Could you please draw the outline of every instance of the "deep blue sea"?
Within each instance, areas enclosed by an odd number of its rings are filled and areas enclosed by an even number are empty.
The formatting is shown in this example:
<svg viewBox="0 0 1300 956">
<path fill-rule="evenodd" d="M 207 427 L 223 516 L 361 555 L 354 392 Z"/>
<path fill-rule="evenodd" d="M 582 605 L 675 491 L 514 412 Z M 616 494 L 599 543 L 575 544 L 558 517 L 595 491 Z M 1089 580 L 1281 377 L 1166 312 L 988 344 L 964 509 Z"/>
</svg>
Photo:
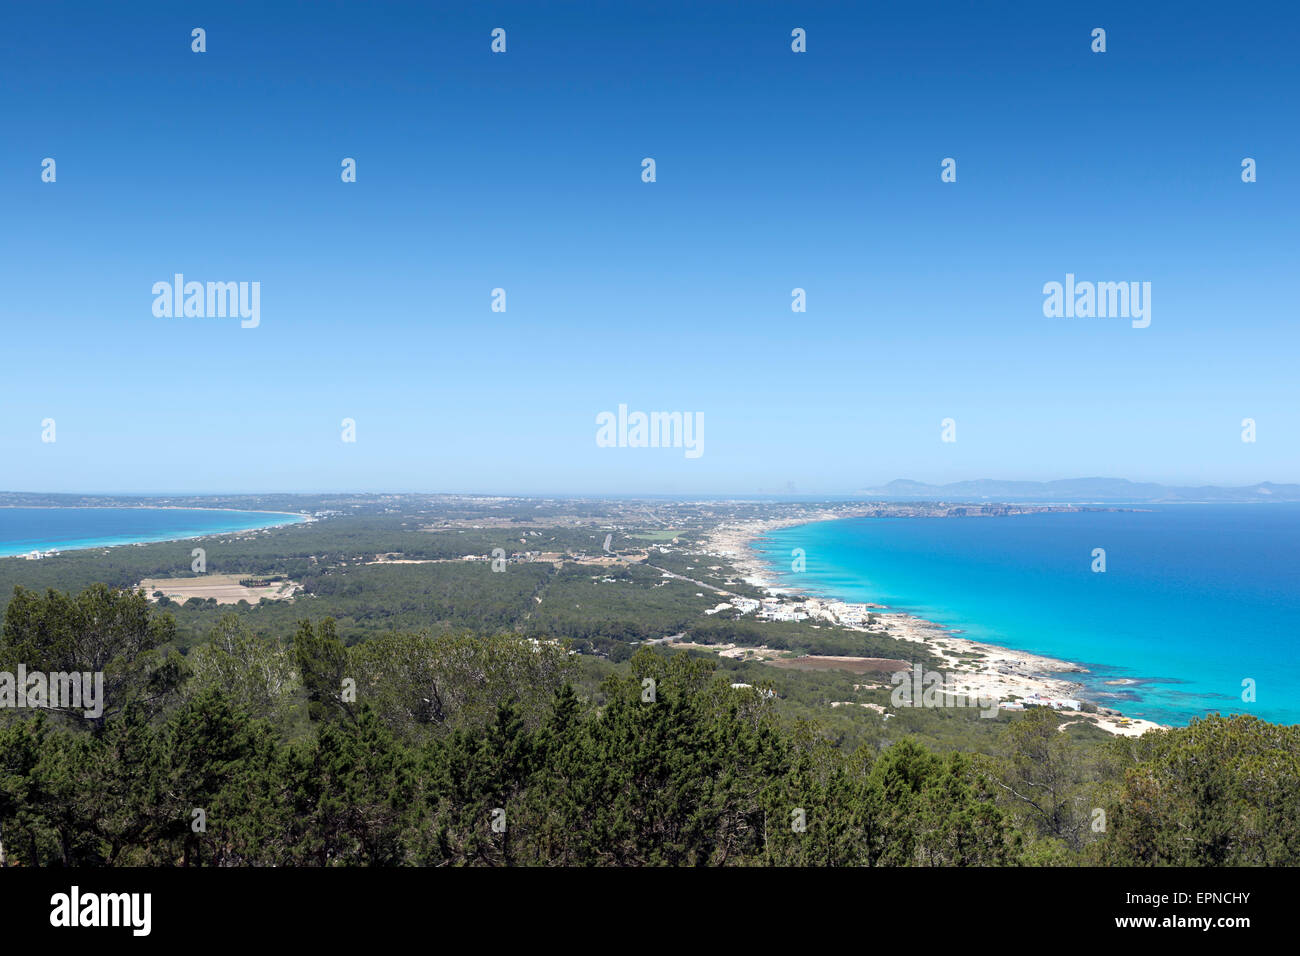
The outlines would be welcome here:
<svg viewBox="0 0 1300 956">
<path fill-rule="evenodd" d="M 822 522 L 775 531 L 755 543 L 788 586 L 849 601 L 881 603 L 951 627 L 967 637 L 1081 663 L 1093 672 L 1082 677 L 1087 698 L 1160 723 L 1181 725 L 1206 712 L 1249 713 L 1278 723 L 1300 723 L 1300 505 L 1291 504 L 1139 506 L 1133 511 L 1034 514 L 1002 517 L 856 519 Z M 805 549 L 806 572 L 791 572 L 791 551 Z M 1106 572 L 1092 571 L 1094 548 L 1105 548 Z M 1243 680 L 1255 681 L 1255 702 L 1243 702 Z M 1121 679 L 1139 682 L 1125 687 L 1106 683 Z"/>
<path fill-rule="evenodd" d="M 34 551 L 63 550 L 169 540 L 288 524 L 303 520 L 300 516 L 279 513 L 190 509 L 118 508 L 0 508 L 0 556 L 18 555 Z"/>
</svg>

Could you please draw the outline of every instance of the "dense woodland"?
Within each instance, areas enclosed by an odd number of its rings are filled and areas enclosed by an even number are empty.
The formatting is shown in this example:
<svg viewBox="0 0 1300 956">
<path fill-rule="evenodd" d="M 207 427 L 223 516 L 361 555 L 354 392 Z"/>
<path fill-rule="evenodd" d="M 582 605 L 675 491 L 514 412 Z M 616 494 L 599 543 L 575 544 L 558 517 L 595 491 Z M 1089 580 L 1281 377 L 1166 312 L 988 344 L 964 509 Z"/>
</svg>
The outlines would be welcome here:
<svg viewBox="0 0 1300 956">
<path fill-rule="evenodd" d="M 184 658 L 174 650 L 175 622 L 139 594 L 95 586 L 75 595 L 18 591 L 5 609 L 0 665 L 66 672 L 102 664 L 112 688 L 109 707 L 98 720 L 57 712 L 8 712 L 0 728 L 0 830 L 10 865 L 709 865 L 1279 864 L 1300 860 L 1300 732 L 1247 717 L 1214 718 L 1133 740 L 1077 742 L 1046 709 L 1002 720 L 980 753 L 931 749 L 909 735 L 848 747 L 814 723 L 787 714 L 763 686 L 735 689 L 710 659 L 643 648 L 591 686 L 581 660 L 564 645 L 504 634 L 390 632 L 347 647 L 332 620 L 302 621 L 289 640 L 268 642 L 230 613 Z"/>
</svg>

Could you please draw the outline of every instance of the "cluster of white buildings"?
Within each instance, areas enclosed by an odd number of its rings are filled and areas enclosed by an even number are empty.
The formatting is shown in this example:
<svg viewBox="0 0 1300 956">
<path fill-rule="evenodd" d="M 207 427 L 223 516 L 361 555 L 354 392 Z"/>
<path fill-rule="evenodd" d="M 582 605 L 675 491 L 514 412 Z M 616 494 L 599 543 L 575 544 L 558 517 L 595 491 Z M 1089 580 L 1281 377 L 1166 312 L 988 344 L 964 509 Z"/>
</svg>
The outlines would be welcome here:
<svg viewBox="0 0 1300 956">
<path fill-rule="evenodd" d="M 758 600 L 749 598 L 735 597 L 704 612 L 710 615 L 733 609 L 740 615 L 755 613 L 757 618 L 770 621 L 802 621 L 814 618 L 851 626 L 864 627 L 868 624 L 868 609 L 864 606 L 834 606 L 811 599 L 803 603 L 788 602 L 777 599 Z"/>
<path fill-rule="evenodd" d="M 758 610 L 761 605 L 759 601 L 747 598 L 734 598 L 727 602 L 723 602 L 704 612 L 709 615 L 717 614 L 723 611 L 734 610 L 743 615 Z"/>
<path fill-rule="evenodd" d="M 763 601 L 757 615 L 760 619 L 776 621 L 800 621 L 808 619 L 810 615 L 802 605 L 784 603 L 777 601 Z"/>
<path fill-rule="evenodd" d="M 822 603 L 810 600 L 807 605 L 813 616 L 823 618 L 835 623 L 845 626 L 864 628 L 869 625 L 871 610 L 866 605 L 837 602 Z"/>
</svg>

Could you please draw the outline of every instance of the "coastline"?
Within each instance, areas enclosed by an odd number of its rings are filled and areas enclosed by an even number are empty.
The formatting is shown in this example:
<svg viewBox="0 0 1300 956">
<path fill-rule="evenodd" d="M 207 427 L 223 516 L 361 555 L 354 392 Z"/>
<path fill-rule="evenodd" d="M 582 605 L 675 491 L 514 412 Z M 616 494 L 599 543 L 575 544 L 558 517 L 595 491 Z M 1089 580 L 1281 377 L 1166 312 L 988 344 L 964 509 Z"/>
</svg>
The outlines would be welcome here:
<svg viewBox="0 0 1300 956">
<path fill-rule="evenodd" d="M 137 510 L 162 511 L 196 511 L 277 516 L 294 519 L 240 528 L 221 530 L 217 529 L 205 530 L 195 534 L 174 535 L 167 533 L 159 537 L 132 538 L 126 541 L 116 538 L 92 539 L 75 539 L 65 544 L 45 542 L 10 553 L 0 553 L 0 559 L 28 559 L 33 552 L 40 554 L 42 560 L 59 554 L 180 541 L 188 541 L 211 537 L 267 530 L 297 524 L 309 523 L 315 520 L 312 516 L 300 513 L 227 508 L 193 508 L 181 506 L 48 506 L 27 506 L 5 505 L 0 507 L 9 510 L 104 510 L 116 511 Z"/>
<path fill-rule="evenodd" d="M 0 509 L 17 510 L 169 510 L 224 512 L 247 514 L 273 514 L 306 518 L 304 514 L 296 512 L 265 511 L 258 509 L 217 508 L 174 505 L 18 505 L 2 504 Z"/>
<path fill-rule="evenodd" d="M 1028 697 L 1052 699 L 1077 698 L 1083 684 L 1055 675 L 1090 672 L 1081 664 L 956 636 L 948 627 L 884 605 L 844 601 L 781 586 L 768 560 L 755 549 L 755 542 L 771 531 L 830 520 L 840 520 L 854 516 L 840 512 L 781 519 L 757 519 L 718 527 L 707 533 L 706 548 L 728 558 L 746 583 L 780 597 L 798 596 L 811 616 L 826 619 L 852 630 L 886 632 L 892 637 L 919 644 L 942 661 L 945 680 L 941 688 L 947 694 L 999 699 L 1000 704 Z M 1136 736 L 1165 726 L 1142 718 L 1129 718 L 1113 708 L 1097 704 L 1098 713 L 1071 710 L 1057 711 L 1116 735 Z M 853 623 L 864 619 L 868 610 L 883 623 L 865 626 Z"/>
</svg>

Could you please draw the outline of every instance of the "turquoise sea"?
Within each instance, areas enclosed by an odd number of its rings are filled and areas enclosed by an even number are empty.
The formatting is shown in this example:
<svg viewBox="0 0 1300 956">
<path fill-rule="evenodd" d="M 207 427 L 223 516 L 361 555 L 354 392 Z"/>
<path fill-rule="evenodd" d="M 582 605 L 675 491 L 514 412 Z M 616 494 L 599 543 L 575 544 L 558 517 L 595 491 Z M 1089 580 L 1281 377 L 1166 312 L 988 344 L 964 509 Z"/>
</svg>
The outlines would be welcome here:
<svg viewBox="0 0 1300 956">
<path fill-rule="evenodd" d="M 283 513 L 189 509 L 136 508 L 0 508 L 0 557 L 24 554 L 34 551 L 68 550 L 170 540 L 289 524 L 304 520 L 301 516 Z"/>
<path fill-rule="evenodd" d="M 755 543 L 787 586 L 850 601 L 880 603 L 948 626 L 971 638 L 1084 664 L 1085 697 L 1137 716 L 1179 726 L 1206 712 L 1250 713 L 1275 722 L 1300 723 L 1300 504 L 1135 506 L 1130 511 L 1032 514 L 1002 517 L 890 518 L 826 521 L 774 531 Z M 1092 571 L 1094 548 L 1105 548 L 1106 572 Z M 806 571 L 793 573 L 791 551 L 805 550 Z M 1255 701 L 1243 701 L 1243 681 L 1254 681 Z"/>
</svg>

